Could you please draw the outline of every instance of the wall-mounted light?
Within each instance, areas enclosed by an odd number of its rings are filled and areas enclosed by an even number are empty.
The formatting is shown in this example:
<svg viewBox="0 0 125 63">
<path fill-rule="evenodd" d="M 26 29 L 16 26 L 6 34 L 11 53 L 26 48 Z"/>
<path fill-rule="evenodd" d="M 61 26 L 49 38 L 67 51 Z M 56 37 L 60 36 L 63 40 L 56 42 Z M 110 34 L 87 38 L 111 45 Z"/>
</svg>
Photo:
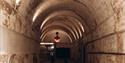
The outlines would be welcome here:
<svg viewBox="0 0 125 63">
<path fill-rule="evenodd" d="M 53 45 L 55 43 L 40 43 L 40 45 Z"/>
<path fill-rule="evenodd" d="M 15 3 L 15 9 L 18 9 L 19 5 L 20 7 L 21 1 L 22 0 L 16 0 Z"/>
<path fill-rule="evenodd" d="M 54 39 L 55 42 L 60 42 L 60 37 L 58 36 L 59 34 L 59 32 L 56 32 L 56 37 Z"/>
</svg>

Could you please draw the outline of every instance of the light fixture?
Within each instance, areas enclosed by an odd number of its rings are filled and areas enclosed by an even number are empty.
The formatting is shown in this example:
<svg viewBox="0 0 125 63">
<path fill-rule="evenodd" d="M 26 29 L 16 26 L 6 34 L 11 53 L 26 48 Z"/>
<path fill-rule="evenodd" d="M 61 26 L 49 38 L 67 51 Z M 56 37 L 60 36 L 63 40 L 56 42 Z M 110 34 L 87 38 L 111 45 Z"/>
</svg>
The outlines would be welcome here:
<svg viewBox="0 0 125 63">
<path fill-rule="evenodd" d="M 15 9 L 18 9 L 19 5 L 20 7 L 21 1 L 22 0 L 16 0 L 15 3 Z"/>
<path fill-rule="evenodd" d="M 40 43 L 40 45 L 53 45 L 55 43 Z"/>
<path fill-rule="evenodd" d="M 54 49 L 54 45 L 53 44 L 50 48 L 53 50 Z"/>
<path fill-rule="evenodd" d="M 59 32 L 56 32 L 56 37 L 54 39 L 55 42 L 60 42 L 60 37 L 58 36 Z"/>
<path fill-rule="evenodd" d="M 21 0 L 16 0 L 16 5 L 19 5 L 20 1 Z"/>
</svg>

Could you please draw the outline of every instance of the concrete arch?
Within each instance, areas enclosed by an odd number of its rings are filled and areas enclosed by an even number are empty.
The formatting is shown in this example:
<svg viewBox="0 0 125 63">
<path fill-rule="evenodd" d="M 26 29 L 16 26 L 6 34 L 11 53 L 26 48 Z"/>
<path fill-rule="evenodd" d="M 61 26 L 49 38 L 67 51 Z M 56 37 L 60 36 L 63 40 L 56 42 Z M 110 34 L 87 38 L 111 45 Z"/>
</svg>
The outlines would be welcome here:
<svg viewBox="0 0 125 63">
<path fill-rule="evenodd" d="M 41 39 L 48 31 L 59 29 L 57 30 L 63 30 L 68 34 L 70 35 L 72 39 L 76 40 L 77 38 L 75 34 L 71 34 L 74 33 L 70 31 L 70 29 L 65 28 L 62 26 L 58 26 L 54 25 L 56 26 L 51 26 L 47 28 L 44 32 L 45 33 L 41 33 L 44 35 L 41 35 Z"/>
<path fill-rule="evenodd" d="M 58 11 L 51 14 L 42 22 L 40 29 L 42 29 L 48 21 L 55 18 L 59 16 L 66 16 L 66 17 L 71 17 L 77 20 L 77 21 L 75 21 L 75 23 L 78 23 L 79 25 L 81 25 L 81 28 L 83 28 L 83 26 L 87 26 L 85 24 L 81 18 L 73 12 L 72 11 L 66 11 L 66 10 L 65 11 Z M 83 31 L 84 29 L 80 30 Z M 74 22 L 74 21 L 73 21 Z M 81 21 L 81 22 L 80 22 Z"/>
<path fill-rule="evenodd" d="M 84 14 L 86 17 L 90 14 L 86 11 L 86 9 L 87 11 L 86 6 L 84 6 L 78 3 L 77 2 L 64 0 L 65 1 L 59 1 L 55 3 L 50 5 L 50 4 L 48 3 L 53 3 L 51 1 L 40 5 L 41 6 L 37 7 L 41 9 L 38 9 L 34 15 L 33 20 L 33 26 L 37 26 L 40 27 L 42 23 L 49 15 L 50 14 L 54 12 L 56 12 L 60 10 L 67 10 L 72 11 L 77 14 L 83 19 L 84 19 Z M 76 10 L 77 7 L 81 7 L 81 9 L 78 9 Z M 44 6 L 44 4 L 49 4 L 48 6 Z M 58 0 L 54 0 L 56 1 Z"/>
<path fill-rule="evenodd" d="M 80 38 L 79 37 L 77 32 L 76 34 L 77 31 L 72 29 L 73 28 L 69 28 L 71 27 L 66 24 L 58 23 L 53 23 L 52 25 L 52 23 L 48 25 L 44 28 L 43 29 L 42 33 L 41 31 L 42 35 L 44 35 L 44 31 L 48 28 L 55 26 L 60 26 L 65 28 L 69 30 L 69 34 L 70 32 L 75 38 L 76 39 Z"/>
<path fill-rule="evenodd" d="M 66 32 L 65 31 L 60 29 L 55 29 L 57 30 L 52 30 L 47 32 L 43 37 L 43 38 L 40 40 L 44 42 L 44 39 L 48 36 L 46 35 L 53 33 L 51 32 L 59 31 L 57 32 L 62 32 L 67 36 L 70 41 L 71 44 L 73 41 L 72 37 Z"/>
<path fill-rule="evenodd" d="M 71 26 L 77 30 L 77 32 L 79 32 L 80 37 L 82 37 L 84 30 L 83 26 L 86 26 L 85 23 L 81 22 L 80 21 L 82 21 L 82 19 L 79 18 L 78 16 L 73 13 L 73 12 L 70 11 L 59 11 L 59 12 L 56 12 L 52 14 L 49 17 L 46 18 L 46 20 L 43 21 L 42 25 L 41 25 L 41 28 L 39 28 L 43 30 L 44 27 L 47 26 L 48 24 L 52 24 L 52 23 L 54 20 L 57 21 L 56 18 L 63 18 L 64 21 L 66 21 L 64 23 L 67 23 L 68 24 L 68 22 L 70 22 L 70 24 L 72 24 L 73 26 Z M 59 17 L 59 16 L 62 16 L 62 17 Z M 79 21 L 79 20 L 81 20 Z M 63 17 L 64 17 L 64 18 Z M 67 19 L 66 19 L 67 18 Z M 63 22 L 62 22 L 63 23 Z M 82 23 L 83 23 L 83 24 Z"/>
</svg>

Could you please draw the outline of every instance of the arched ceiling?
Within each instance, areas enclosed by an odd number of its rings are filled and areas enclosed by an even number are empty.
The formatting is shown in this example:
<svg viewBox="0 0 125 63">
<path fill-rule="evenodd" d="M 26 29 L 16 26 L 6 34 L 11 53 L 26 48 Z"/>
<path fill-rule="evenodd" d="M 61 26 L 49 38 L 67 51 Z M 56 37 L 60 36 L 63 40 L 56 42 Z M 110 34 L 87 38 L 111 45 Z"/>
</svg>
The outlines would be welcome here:
<svg viewBox="0 0 125 63">
<path fill-rule="evenodd" d="M 86 34 L 86 35 L 92 32 L 105 21 L 111 16 L 115 17 L 116 18 L 120 18 L 115 15 L 121 15 L 121 13 L 119 11 L 124 7 L 123 2 L 122 0 L 118 1 L 114 0 L 11 0 L 13 1 L 7 0 L 1 0 L 1 5 L 2 3 L 3 5 L 2 1 L 11 7 L 15 9 L 17 13 L 24 17 L 24 18 L 21 19 L 26 19 L 27 17 L 27 20 L 22 22 L 22 24 L 25 24 L 26 21 L 29 24 L 31 24 L 32 21 L 32 30 L 34 34 L 34 32 L 37 33 L 33 35 L 37 35 L 39 38 L 41 35 L 41 40 L 42 38 L 44 42 L 43 36 L 44 37 L 49 37 L 48 32 L 55 31 L 60 31 L 64 32 L 69 35 L 64 35 L 70 37 L 72 40 L 73 41 L 81 38 L 85 36 L 84 34 Z M 11 9 L 9 7 L 5 10 Z M 30 29 L 30 26 L 29 27 Z"/>
<path fill-rule="evenodd" d="M 87 25 L 87 21 L 83 21 L 86 20 L 87 20 L 89 16 L 90 13 L 85 5 L 84 5 L 72 0 L 46 0 L 45 2 L 40 4 L 37 8 L 33 16 L 32 23 L 33 21 L 33 27 L 36 28 L 36 27 L 40 29 L 37 31 L 40 31 L 41 35 L 41 41 L 45 42 L 46 40 L 47 42 L 46 38 L 48 38 L 52 35 L 54 34 L 49 34 L 53 32 L 51 31 L 57 32 L 55 31 L 59 32 L 57 31 L 65 32 L 66 35 L 62 34 L 63 35 L 69 37 L 70 41 L 67 42 L 71 42 L 74 41 L 83 37 L 84 30 L 86 30 L 85 33 L 90 32 L 88 31 L 92 29 L 92 27 Z M 93 20 L 92 22 L 94 22 Z"/>
<path fill-rule="evenodd" d="M 57 26 L 61 26 L 68 29 L 68 30 L 70 30 L 70 33 L 76 34 L 75 35 L 77 35 L 77 37 L 79 37 L 78 35 L 80 35 L 80 37 L 82 37 L 82 32 L 84 32 L 84 30 L 83 27 L 81 27 L 82 25 L 78 21 L 75 21 L 75 19 L 73 20 L 73 19 L 67 19 L 62 17 L 57 17 L 58 19 L 49 20 L 47 23 L 42 27 L 41 31 L 42 31 L 42 34 L 46 28 L 47 29 L 47 28 L 55 25 L 57 25 Z M 70 17 L 69 17 L 70 18 Z M 63 18 L 63 19 L 62 18 Z M 72 23 L 72 24 L 71 23 Z M 81 25 L 81 26 L 80 25 Z M 64 29 L 65 30 L 65 29 Z M 77 32 L 78 32 L 78 33 Z"/>
<path fill-rule="evenodd" d="M 50 42 L 54 42 L 55 33 L 58 31 L 59 33 L 59 37 L 61 38 L 60 43 L 64 43 L 71 42 L 73 41 L 72 36 L 71 38 L 70 34 L 66 33 L 66 31 L 58 29 L 54 29 L 54 30 L 49 31 L 42 37 L 41 41 Z"/>
<path fill-rule="evenodd" d="M 46 20 L 44 20 L 42 24 L 40 29 L 43 30 L 44 26 L 47 26 L 50 23 L 52 24 L 52 23 L 55 24 L 54 22 L 58 22 L 62 24 L 63 23 L 66 24 L 68 26 L 69 24 L 70 28 L 72 28 L 73 27 L 75 31 L 76 29 L 79 30 L 77 32 L 78 32 L 82 34 L 82 32 L 84 32 L 83 25 L 85 26 L 85 24 L 79 21 L 82 21 L 83 20 L 78 17 L 77 15 L 70 11 L 59 11 L 59 12 L 56 12 L 52 14 L 49 17 L 46 18 Z M 73 23 L 71 24 L 71 23 Z M 72 26 L 71 26 L 72 25 Z M 73 26 L 74 26 L 74 27 Z"/>
<path fill-rule="evenodd" d="M 49 27 L 42 33 L 41 38 L 43 36 L 49 31 L 59 29 L 57 30 L 62 30 L 69 34 L 73 39 L 73 36 L 75 40 L 76 38 L 75 34 L 73 34 L 72 30 L 68 28 L 64 28 L 63 26 L 58 25 L 54 25 Z"/>
</svg>

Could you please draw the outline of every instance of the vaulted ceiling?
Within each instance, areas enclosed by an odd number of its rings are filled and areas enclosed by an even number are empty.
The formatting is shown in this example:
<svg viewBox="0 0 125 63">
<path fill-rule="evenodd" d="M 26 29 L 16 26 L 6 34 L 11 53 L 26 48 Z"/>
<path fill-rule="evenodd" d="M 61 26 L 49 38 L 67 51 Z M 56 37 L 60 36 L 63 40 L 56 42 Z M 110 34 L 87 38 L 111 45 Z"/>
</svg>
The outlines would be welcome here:
<svg viewBox="0 0 125 63">
<path fill-rule="evenodd" d="M 64 1 L 56 0 L 47 0 L 49 1 L 44 1 L 44 3 L 41 3 L 37 8 L 34 14 L 33 19 L 33 25 L 35 28 L 38 27 L 40 28 L 41 37 L 41 41 L 53 41 L 54 36 L 55 38 L 55 33 L 58 32 L 59 32 L 60 37 L 62 37 L 61 42 L 72 42 L 83 37 L 84 29 L 87 29 L 88 26 L 84 23 L 87 23 L 83 20 L 86 19 L 87 15 L 89 15 L 89 12 L 88 12 L 86 7 L 82 4 L 76 1 L 70 0 L 62 0 Z M 50 38 L 52 39 L 47 39 L 45 38 Z M 63 38 L 63 37 L 67 37 L 68 38 Z M 85 16 L 85 17 L 82 16 L 86 15 Z M 84 28 L 85 27 L 87 28 Z"/>
<path fill-rule="evenodd" d="M 113 9 L 118 7 L 117 6 L 114 5 L 118 5 L 120 6 L 119 7 L 123 7 L 119 5 L 122 3 L 122 1 L 118 1 L 118 2 L 114 0 L 25 0 L 15 0 L 9 1 L 11 0 L 5 0 L 9 3 L 13 3 L 15 2 L 17 4 L 11 4 L 12 7 L 17 7 L 16 10 L 20 12 L 25 18 L 30 18 L 30 20 L 28 21 L 32 22 L 32 27 L 38 35 L 40 38 L 42 42 L 44 42 L 48 41 L 53 42 L 53 38 L 55 37 L 55 33 L 57 32 L 61 33 L 59 34 L 62 38 L 62 41 L 60 42 L 74 42 L 74 41 L 82 38 L 87 34 L 91 33 L 94 30 L 106 20 L 104 19 L 108 19 L 110 15 L 115 17 L 115 13 L 117 14 L 118 10 Z M 63 38 L 66 37 L 68 38 Z M 102 4 L 104 5 L 101 5 Z"/>
</svg>

